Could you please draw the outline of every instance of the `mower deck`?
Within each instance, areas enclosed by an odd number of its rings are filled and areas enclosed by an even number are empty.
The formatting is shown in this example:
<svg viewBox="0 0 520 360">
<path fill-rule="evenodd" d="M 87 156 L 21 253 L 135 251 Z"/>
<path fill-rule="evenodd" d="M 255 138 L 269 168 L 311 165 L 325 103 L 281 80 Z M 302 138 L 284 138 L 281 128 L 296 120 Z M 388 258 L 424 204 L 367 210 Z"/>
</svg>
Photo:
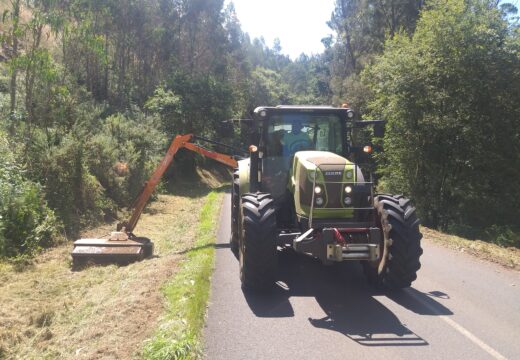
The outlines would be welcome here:
<svg viewBox="0 0 520 360">
<path fill-rule="evenodd" d="M 128 264 L 135 261 L 139 261 L 153 254 L 153 244 L 148 238 L 129 238 L 120 240 L 108 238 L 98 238 L 96 239 L 80 239 L 74 242 L 74 248 L 72 252 L 73 265 L 77 266 L 89 263 L 101 264 L 106 263 Z"/>
</svg>

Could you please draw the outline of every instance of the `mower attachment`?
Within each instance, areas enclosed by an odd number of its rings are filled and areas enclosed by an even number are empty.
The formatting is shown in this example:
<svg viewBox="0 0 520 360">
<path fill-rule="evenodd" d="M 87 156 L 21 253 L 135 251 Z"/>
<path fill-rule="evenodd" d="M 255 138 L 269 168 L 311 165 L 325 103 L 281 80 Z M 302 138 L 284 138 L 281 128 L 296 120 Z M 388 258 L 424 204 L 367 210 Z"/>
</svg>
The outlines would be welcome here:
<svg viewBox="0 0 520 360">
<path fill-rule="evenodd" d="M 80 239 L 74 242 L 74 248 L 72 252 L 73 266 L 77 267 L 88 263 L 105 264 L 111 263 L 124 264 L 142 260 L 153 255 L 153 244 L 149 239 L 145 238 L 129 237 L 125 232 L 112 232 L 110 238 L 84 239 Z"/>
</svg>

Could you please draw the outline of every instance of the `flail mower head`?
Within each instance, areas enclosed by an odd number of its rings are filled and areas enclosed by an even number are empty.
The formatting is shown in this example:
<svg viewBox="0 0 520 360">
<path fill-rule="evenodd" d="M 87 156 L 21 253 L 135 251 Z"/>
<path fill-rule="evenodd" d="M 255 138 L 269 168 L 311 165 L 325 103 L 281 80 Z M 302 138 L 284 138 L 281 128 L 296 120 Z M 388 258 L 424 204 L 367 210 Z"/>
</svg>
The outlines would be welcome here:
<svg viewBox="0 0 520 360">
<path fill-rule="evenodd" d="M 80 239 L 74 242 L 74 247 L 72 253 L 73 267 L 77 268 L 90 263 L 99 264 L 110 264 L 114 263 L 123 265 L 142 260 L 153 255 L 153 244 L 148 238 L 131 236 L 124 232 L 112 232 L 108 238 L 90 238 Z"/>
</svg>

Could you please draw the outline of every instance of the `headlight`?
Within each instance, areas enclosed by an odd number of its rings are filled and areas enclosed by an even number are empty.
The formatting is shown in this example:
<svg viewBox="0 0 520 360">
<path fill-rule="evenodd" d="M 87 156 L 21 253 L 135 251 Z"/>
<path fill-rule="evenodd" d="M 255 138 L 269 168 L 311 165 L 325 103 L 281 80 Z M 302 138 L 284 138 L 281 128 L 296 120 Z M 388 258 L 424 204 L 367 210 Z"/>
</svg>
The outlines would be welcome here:
<svg viewBox="0 0 520 360">
<path fill-rule="evenodd" d="M 348 194 L 350 194 L 352 191 L 352 187 L 350 186 L 346 186 L 345 188 L 345 192 Z"/>
<path fill-rule="evenodd" d="M 322 190 L 320 186 L 316 186 L 314 189 L 315 194 L 321 194 Z"/>
<path fill-rule="evenodd" d="M 323 205 L 324 201 L 325 200 L 321 197 L 317 197 L 315 200 L 316 205 L 321 206 Z"/>
<path fill-rule="evenodd" d="M 346 205 L 348 206 L 352 204 L 352 198 L 348 196 L 347 195 L 344 199 L 345 206 Z"/>
<path fill-rule="evenodd" d="M 352 170 L 348 170 L 347 172 L 346 170 L 346 176 L 349 180 L 350 179 L 353 177 L 353 172 Z"/>
</svg>

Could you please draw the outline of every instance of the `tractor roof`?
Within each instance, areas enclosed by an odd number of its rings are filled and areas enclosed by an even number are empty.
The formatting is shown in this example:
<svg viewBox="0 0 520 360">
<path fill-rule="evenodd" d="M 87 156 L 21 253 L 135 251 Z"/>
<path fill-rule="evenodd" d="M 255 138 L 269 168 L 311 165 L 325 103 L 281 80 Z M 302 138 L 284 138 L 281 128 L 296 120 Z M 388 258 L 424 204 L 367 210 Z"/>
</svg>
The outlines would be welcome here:
<svg viewBox="0 0 520 360">
<path fill-rule="evenodd" d="M 275 107 L 264 106 L 258 107 L 254 110 L 255 115 L 258 115 L 262 118 L 269 114 L 299 113 L 297 112 L 308 113 L 333 114 L 345 115 L 350 109 L 346 107 L 320 106 L 313 105 L 279 105 Z"/>
<path fill-rule="evenodd" d="M 328 105 L 318 105 L 320 106 L 314 105 L 279 105 L 275 107 L 279 109 L 336 109 L 335 107 Z"/>
</svg>

